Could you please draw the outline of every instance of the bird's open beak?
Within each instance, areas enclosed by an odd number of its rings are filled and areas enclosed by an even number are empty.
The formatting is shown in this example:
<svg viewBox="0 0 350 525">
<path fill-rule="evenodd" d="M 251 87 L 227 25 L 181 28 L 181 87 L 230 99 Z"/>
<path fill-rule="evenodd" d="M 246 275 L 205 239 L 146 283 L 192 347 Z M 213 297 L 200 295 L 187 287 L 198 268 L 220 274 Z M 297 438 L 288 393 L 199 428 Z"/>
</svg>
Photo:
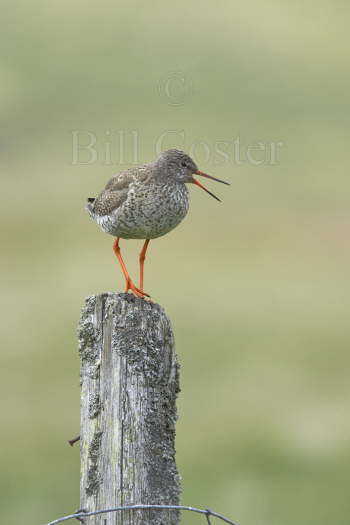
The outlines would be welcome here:
<svg viewBox="0 0 350 525">
<path fill-rule="evenodd" d="M 201 170 L 198 170 L 194 173 L 196 174 L 213 180 L 224 184 L 229 185 L 229 183 L 219 179 L 200 171 Z M 217 200 L 221 202 L 221 200 L 215 195 L 206 188 L 197 180 L 193 177 L 192 178 L 192 182 L 201 188 Z"/>
</svg>

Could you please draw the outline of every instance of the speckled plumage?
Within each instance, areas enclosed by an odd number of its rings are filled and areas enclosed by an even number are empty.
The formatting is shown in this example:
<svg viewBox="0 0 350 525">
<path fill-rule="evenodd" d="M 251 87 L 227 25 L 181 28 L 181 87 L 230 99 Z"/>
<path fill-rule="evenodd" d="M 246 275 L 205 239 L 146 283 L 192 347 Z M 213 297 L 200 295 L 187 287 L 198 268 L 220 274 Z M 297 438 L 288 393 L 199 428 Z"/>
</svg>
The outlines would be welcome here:
<svg viewBox="0 0 350 525">
<path fill-rule="evenodd" d="M 117 237 L 128 239 L 153 239 L 166 234 L 178 225 L 186 215 L 188 210 L 188 191 L 185 185 L 189 176 L 187 172 L 191 174 L 197 170 L 197 166 L 185 153 L 175 150 L 167 150 L 155 162 L 123 171 L 111 178 L 104 189 L 97 198 L 87 204 L 87 209 L 90 215 L 100 226 L 103 231 Z M 180 164 L 187 162 L 186 168 Z"/>
<path fill-rule="evenodd" d="M 192 174 L 197 174 L 220 182 L 224 182 L 200 171 L 194 162 L 188 155 L 181 151 L 173 149 L 161 153 L 157 160 L 149 164 L 128 169 L 112 177 L 98 197 L 88 199 L 87 209 L 91 217 L 99 224 L 103 231 L 116 237 L 113 245 L 113 249 L 121 267 L 126 283 L 126 291 L 130 290 L 140 298 L 148 295 L 143 291 L 144 263 L 148 246 L 150 240 L 164 235 L 177 226 L 186 215 L 189 207 L 186 183 L 192 183 L 202 188 L 218 201 L 219 199 L 194 178 Z M 127 269 L 121 254 L 119 243 L 120 238 L 125 239 L 146 239 L 139 256 L 140 268 L 140 284 L 138 289 L 134 284 Z"/>
</svg>

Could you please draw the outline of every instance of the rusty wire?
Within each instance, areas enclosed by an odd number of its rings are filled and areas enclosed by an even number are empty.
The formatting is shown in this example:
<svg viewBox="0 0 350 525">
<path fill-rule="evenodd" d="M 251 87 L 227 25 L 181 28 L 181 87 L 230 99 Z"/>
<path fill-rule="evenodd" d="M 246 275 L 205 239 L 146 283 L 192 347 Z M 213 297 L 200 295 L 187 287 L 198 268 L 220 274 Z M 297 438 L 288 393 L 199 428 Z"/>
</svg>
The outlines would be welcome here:
<svg viewBox="0 0 350 525">
<path fill-rule="evenodd" d="M 145 510 L 149 509 L 160 510 L 178 510 L 195 512 L 206 516 L 207 525 L 212 525 L 211 522 L 210 517 L 215 517 L 231 525 L 236 525 L 234 522 L 220 514 L 208 509 L 200 509 L 188 506 L 164 505 L 141 505 L 120 506 L 112 508 L 89 512 L 82 510 L 77 511 L 76 513 L 65 516 L 45 524 L 46 525 L 54 525 L 73 519 L 77 519 L 81 521 L 85 518 L 96 515 L 121 511 L 122 512 L 128 510 Z"/>
</svg>

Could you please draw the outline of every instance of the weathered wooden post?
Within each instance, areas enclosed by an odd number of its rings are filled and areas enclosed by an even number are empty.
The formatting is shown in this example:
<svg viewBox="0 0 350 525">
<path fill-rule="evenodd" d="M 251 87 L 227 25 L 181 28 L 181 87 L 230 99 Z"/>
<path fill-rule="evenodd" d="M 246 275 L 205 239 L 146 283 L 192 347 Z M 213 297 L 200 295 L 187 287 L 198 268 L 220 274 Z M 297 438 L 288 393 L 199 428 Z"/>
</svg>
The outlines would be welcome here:
<svg viewBox="0 0 350 525">
<path fill-rule="evenodd" d="M 81 464 L 80 507 L 90 511 L 135 504 L 179 504 L 180 485 L 175 460 L 175 446 L 176 397 L 179 390 L 179 380 L 173 335 L 169 319 L 160 306 L 129 294 L 107 293 L 88 297 L 82 311 L 79 327 L 79 338 L 81 362 Z M 137 510 L 109 514 L 83 519 L 86 525 L 179 525 L 179 513 L 173 510 Z"/>
</svg>

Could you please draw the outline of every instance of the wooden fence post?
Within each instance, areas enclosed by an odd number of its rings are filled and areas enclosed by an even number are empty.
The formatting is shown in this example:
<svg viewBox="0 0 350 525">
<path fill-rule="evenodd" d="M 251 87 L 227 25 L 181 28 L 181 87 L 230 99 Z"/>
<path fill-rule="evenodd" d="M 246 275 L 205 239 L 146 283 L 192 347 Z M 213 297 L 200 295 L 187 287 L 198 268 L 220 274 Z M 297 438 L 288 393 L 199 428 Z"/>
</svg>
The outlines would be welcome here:
<svg viewBox="0 0 350 525">
<path fill-rule="evenodd" d="M 107 293 L 88 297 L 82 311 L 79 326 L 79 339 L 81 362 L 81 463 L 80 502 L 81 508 L 91 511 L 133 504 L 179 504 L 180 485 L 175 460 L 175 447 L 176 397 L 179 390 L 179 377 L 172 331 L 169 319 L 160 306 L 129 294 Z M 139 510 L 114 513 L 83 519 L 87 525 L 179 525 L 179 512 L 172 510 Z"/>
</svg>

